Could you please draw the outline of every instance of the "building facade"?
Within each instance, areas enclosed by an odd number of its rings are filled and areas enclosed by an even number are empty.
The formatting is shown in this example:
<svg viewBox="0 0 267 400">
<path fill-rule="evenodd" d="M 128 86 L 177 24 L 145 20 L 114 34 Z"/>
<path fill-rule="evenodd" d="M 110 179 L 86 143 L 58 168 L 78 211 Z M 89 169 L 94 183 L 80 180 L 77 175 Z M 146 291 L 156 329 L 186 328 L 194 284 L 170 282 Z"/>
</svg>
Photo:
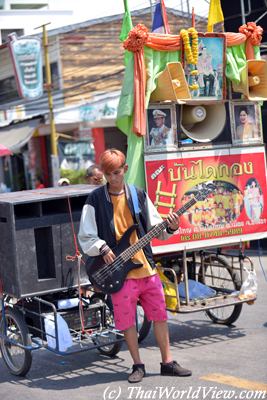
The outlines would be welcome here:
<svg viewBox="0 0 267 400">
<path fill-rule="evenodd" d="M 66 157 L 72 167 L 78 169 L 84 169 L 89 162 L 98 161 L 98 154 L 108 147 L 117 147 L 126 153 L 127 149 L 126 137 L 116 128 L 115 123 L 117 107 L 124 74 L 124 50 L 119 39 L 123 14 L 107 17 L 48 30 L 48 44 L 52 82 L 52 91 L 56 129 L 58 139 L 60 166 Z M 2 172 L 0 171 L 0 180 L 4 181 L 13 190 L 33 188 L 36 175 L 40 175 L 47 186 L 51 185 L 50 144 L 50 118 L 46 91 L 42 97 L 34 101 L 26 102 L 18 96 L 12 62 L 7 44 L 3 43 L 0 48 L 0 127 L 0 140 L 11 124 L 13 139 L 22 122 L 35 121 L 24 135 L 29 139 L 20 150 L 16 149 L 15 156 L 8 158 L 9 162 L 2 158 Z M 171 32 L 177 34 L 182 27 L 190 26 L 191 20 L 189 16 L 175 10 L 167 10 Z M 149 29 L 151 25 L 151 11 L 149 7 L 132 13 L 133 25 L 143 22 Z M 207 21 L 196 19 L 198 30 L 205 30 Z M 16 170 L 25 171 L 30 170 L 30 175 L 17 174 Z M 45 63 L 43 59 L 43 72 L 45 77 Z M 13 151 L 16 146 L 10 146 Z"/>
</svg>

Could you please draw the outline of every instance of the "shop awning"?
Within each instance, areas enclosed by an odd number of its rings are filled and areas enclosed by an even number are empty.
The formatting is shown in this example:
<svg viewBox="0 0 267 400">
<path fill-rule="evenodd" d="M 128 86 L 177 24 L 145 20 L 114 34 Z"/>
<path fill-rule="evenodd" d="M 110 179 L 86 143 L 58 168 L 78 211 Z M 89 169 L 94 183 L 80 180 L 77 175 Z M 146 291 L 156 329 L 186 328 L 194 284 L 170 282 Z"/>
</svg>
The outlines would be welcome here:
<svg viewBox="0 0 267 400">
<path fill-rule="evenodd" d="M 33 134 L 37 126 L 38 126 L 40 122 L 40 119 L 30 120 L 3 128 L 0 129 L 0 143 L 6 147 L 14 153 L 19 152 L 22 147 L 29 141 Z"/>
</svg>

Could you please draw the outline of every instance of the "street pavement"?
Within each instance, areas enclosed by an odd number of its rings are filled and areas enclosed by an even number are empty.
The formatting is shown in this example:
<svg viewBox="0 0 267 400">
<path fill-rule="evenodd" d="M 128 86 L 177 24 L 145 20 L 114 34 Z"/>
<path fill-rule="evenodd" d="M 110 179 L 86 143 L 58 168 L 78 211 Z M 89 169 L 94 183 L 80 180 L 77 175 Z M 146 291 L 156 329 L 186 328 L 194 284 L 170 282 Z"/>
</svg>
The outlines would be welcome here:
<svg viewBox="0 0 267 400">
<path fill-rule="evenodd" d="M 147 375 L 140 384 L 130 385 L 127 381 L 127 376 L 130 372 L 131 360 L 125 345 L 116 358 L 111 359 L 102 355 L 96 350 L 65 357 L 61 357 L 46 350 L 34 351 L 32 367 L 26 378 L 13 377 L 8 371 L 0 357 L 0 399 L 7 400 L 63 400 L 87 400 L 170 399 L 262 399 L 267 397 L 267 284 L 262 268 L 267 272 L 267 255 L 260 258 L 254 252 L 253 261 L 256 269 L 258 281 L 258 298 L 254 305 L 244 304 L 240 317 L 232 327 L 214 324 L 203 312 L 171 315 L 169 322 L 172 355 L 180 364 L 193 370 L 193 376 L 184 378 L 159 376 L 160 356 L 152 331 L 141 345 L 142 358 L 146 365 Z"/>
</svg>

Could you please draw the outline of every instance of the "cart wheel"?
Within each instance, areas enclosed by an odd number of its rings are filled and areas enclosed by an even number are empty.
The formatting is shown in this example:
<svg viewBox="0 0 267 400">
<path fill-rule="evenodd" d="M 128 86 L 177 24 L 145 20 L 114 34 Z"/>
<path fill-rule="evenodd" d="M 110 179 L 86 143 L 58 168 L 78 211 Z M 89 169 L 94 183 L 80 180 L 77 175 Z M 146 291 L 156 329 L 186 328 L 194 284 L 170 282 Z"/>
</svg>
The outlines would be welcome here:
<svg viewBox="0 0 267 400">
<path fill-rule="evenodd" d="M 12 374 L 18 376 L 25 376 L 29 370 L 31 366 L 32 360 L 32 355 L 30 350 L 27 350 L 7 341 L 6 338 L 11 339 L 14 343 L 18 343 L 25 346 L 31 345 L 31 341 L 27 327 L 20 311 L 13 309 L 8 307 L 5 311 L 6 337 L 0 337 L 0 346 L 3 359 Z M 4 319 L 1 320 L 0 329 L 1 335 L 5 335 Z"/>
<path fill-rule="evenodd" d="M 226 258 L 220 255 L 212 254 L 205 257 L 204 262 L 205 273 L 203 275 L 202 266 L 199 271 L 199 276 L 198 280 L 202 283 L 215 288 L 219 291 L 218 288 L 221 288 L 225 290 L 233 291 L 240 290 L 241 284 L 241 280 L 239 275 L 232 267 L 228 262 Z M 206 311 L 207 316 L 215 323 L 227 325 L 230 325 L 235 322 L 238 318 L 241 312 L 242 308 L 242 303 L 233 306 L 229 306 L 212 309 Z"/>
<path fill-rule="evenodd" d="M 138 335 L 138 342 L 140 343 L 145 339 L 149 332 L 152 324 L 152 322 L 147 320 L 146 315 L 145 317 L 144 311 L 141 305 L 139 304 L 137 305 L 136 320 L 136 328 Z M 93 300 L 95 299 L 99 300 L 100 299 L 106 302 L 107 306 L 112 312 L 113 314 L 113 307 L 111 299 L 110 295 L 109 297 L 108 295 L 105 301 L 105 294 L 100 293 L 96 293 L 91 297 L 91 301 L 95 301 Z"/>
<path fill-rule="evenodd" d="M 151 326 L 152 322 L 148 320 L 144 313 L 144 311 L 141 305 L 139 304 L 137 305 L 136 320 L 136 327 L 138 335 L 138 342 L 140 343 L 146 338 L 149 333 Z"/>
<path fill-rule="evenodd" d="M 100 347 L 99 346 L 98 351 L 102 354 L 110 357 L 114 357 L 121 349 L 122 345 L 122 340 L 111 344 L 108 343 L 111 341 L 117 340 L 122 337 L 114 333 L 110 333 L 109 335 L 105 336 L 98 336 L 94 338 L 94 343 L 97 345 L 104 345 Z M 91 303 L 96 303 L 100 301 L 105 302 L 106 306 L 106 321 L 109 326 L 114 326 L 113 319 L 113 308 L 111 299 L 108 295 L 107 299 L 105 298 L 105 294 L 101 293 L 95 293 L 91 298 Z"/>
</svg>

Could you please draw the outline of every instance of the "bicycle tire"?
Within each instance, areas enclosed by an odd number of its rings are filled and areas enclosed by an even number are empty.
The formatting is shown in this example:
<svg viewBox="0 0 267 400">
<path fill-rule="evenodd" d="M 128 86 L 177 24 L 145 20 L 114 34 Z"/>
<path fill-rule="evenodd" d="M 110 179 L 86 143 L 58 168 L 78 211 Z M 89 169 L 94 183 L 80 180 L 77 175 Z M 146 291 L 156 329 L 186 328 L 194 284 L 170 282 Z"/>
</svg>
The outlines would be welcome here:
<svg viewBox="0 0 267 400">
<path fill-rule="evenodd" d="M 31 350 L 21 348 L 15 344 L 8 342 L 5 337 L 0 337 L 0 347 L 3 359 L 9 370 L 13 375 L 20 376 L 25 376 L 28 372 L 31 366 L 32 362 L 32 357 Z M 7 330 L 6 335 L 9 338 L 22 345 L 27 346 L 31 345 L 31 340 L 29 334 L 28 328 L 26 324 L 20 311 L 9 307 L 5 311 L 5 322 Z M 1 335 L 5 335 L 4 328 L 4 321 L 2 317 L 0 328 Z M 13 350 L 16 350 L 16 354 L 13 353 Z"/>
<path fill-rule="evenodd" d="M 205 270 L 203 275 L 202 267 L 200 267 L 198 281 L 209 286 L 214 286 L 214 281 L 217 277 L 205 278 L 210 267 L 213 266 L 218 269 L 219 281 L 222 281 L 222 285 L 226 285 L 227 280 L 229 274 L 229 279 L 232 283 L 232 288 L 228 288 L 234 291 L 240 290 L 241 286 L 241 280 L 239 275 L 231 266 L 228 261 L 224 256 L 212 254 L 205 257 L 204 260 Z M 205 311 L 206 315 L 215 323 L 225 325 L 232 325 L 239 317 L 242 310 L 242 302 L 233 306 L 229 306 L 212 309 Z M 211 278 L 213 282 L 209 281 Z M 226 311 L 228 313 L 226 316 Z"/>
<path fill-rule="evenodd" d="M 117 354 L 121 349 L 122 345 L 122 341 L 114 342 L 116 343 L 109 344 L 104 340 L 107 338 L 103 338 L 100 336 L 96 337 L 98 338 L 94 338 L 94 342 L 97 346 L 101 345 L 101 341 L 105 342 L 102 347 L 98 347 L 98 351 L 102 354 L 107 356 L 111 358 L 116 356 Z M 101 293 L 95 293 L 91 298 L 91 303 L 97 302 L 100 301 L 105 302 L 106 306 L 106 318 L 110 319 L 109 324 L 112 324 L 113 320 L 113 308 L 111 300 L 109 296 L 105 299 L 105 294 Z M 119 339 L 121 338 L 119 335 L 115 335 L 115 338 Z"/>
</svg>

